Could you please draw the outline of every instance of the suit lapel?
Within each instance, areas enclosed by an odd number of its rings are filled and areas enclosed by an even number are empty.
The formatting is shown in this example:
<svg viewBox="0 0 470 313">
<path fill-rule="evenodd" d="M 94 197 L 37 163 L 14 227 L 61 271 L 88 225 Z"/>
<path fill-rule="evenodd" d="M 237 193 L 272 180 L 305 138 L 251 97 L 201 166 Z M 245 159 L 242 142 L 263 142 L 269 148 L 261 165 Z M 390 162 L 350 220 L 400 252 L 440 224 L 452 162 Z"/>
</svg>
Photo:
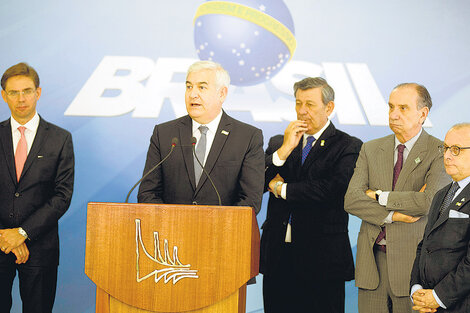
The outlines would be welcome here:
<svg viewBox="0 0 470 313">
<path fill-rule="evenodd" d="M 48 131 L 49 127 L 47 122 L 40 118 L 39 124 L 32 146 L 30 152 L 29 152 L 22 172 L 20 177 L 20 181 L 26 174 L 33 162 L 38 156 L 38 154 L 48 135 Z"/>
<path fill-rule="evenodd" d="M 397 190 L 403 190 L 404 185 L 408 179 L 413 170 L 421 163 L 421 161 L 425 159 L 428 149 L 427 147 L 429 135 L 423 130 L 420 136 L 414 145 L 409 154 L 403 166 L 397 181 L 395 188 Z"/>
<path fill-rule="evenodd" d="M 212 144 L 210 149 L 209 154 L 204 165 L 204 169 L 210 174 L 224 146 L 226 141 L 230 135 L 230 133 L 232 130 L 232 124 L 227 114 L 223 112 Z M 195 192 L 196 194 L 207 179 L 207 176 L 203 174 L 201 177 Z M 224 131 L 224 133 L 221 132 Z"/>
<path fill-rule="evenodd" d="M 470 184 L 468 184 L 457 196 L 452 202 L 449 206 L 449 207 L 444 210 L 440 217 L 438 217 L 431 230 L 431 232 L 435 229 L 437 228 L 449 219 L 449 213 L 451 209 L 453 210 L 460 211 L 463 206 L 465 206 L 465 204 L 469 202 L 470 198 Z M 436 203 L 440 206 L 447 192 L 452 184 L 449 184 L 446 189 L 446 191 L 443 195 L 441 200 Z M 437 214 L 439 214 L 438 211 Z"/>
<path fill-rule="evenodd" d="M 12 137 L 10 118 L 0 124 L 0 139 L 2 146 L 2 151 L 3 149 L 5 159 L 8 166 L 8 170 L 11 178 L 15 185 L 17 184 L 15 164 L 14 157 Z"/>
<path fill-rule="evenodd" d="M 327 151 L 327 146 L 329 145 L 329 141 L 330 137 L 334 136 L 336 130 L 332 122 L 330 122 L 330 124 L 316 141 L 314 145 L 307 156 L 306 160 L 302 166 L 302 168 L 307 168 L 325 152 L 323 151 Z M 301 156 L 302 155 L 302 151 L 301 150 L 300 155 Z M 302 140 L 301 138 L 301 142 L 302 144 Z"/>
<path fill-rule="evenodd" d="M 392 190 L 393 180 L 394 156 L 394 146 L 395 148 L 394 134 L 386 137 L 383 144 L 378 147 L 376 155 L 376 161 L 378 165 L 378 171 L 384 175 L 384 185 L 383 190 Z"/>
<path fill-rule="evenodd" d="M 189 180 L 194 191 L 196 189 L 194 167 L 194 160 L 191 139 L 193 137 L 192 132 L 192 121 L 189 115 L 182 119 L 179 125 L 179 135 L 183 157 L 187 172 Z"/>
</svg>

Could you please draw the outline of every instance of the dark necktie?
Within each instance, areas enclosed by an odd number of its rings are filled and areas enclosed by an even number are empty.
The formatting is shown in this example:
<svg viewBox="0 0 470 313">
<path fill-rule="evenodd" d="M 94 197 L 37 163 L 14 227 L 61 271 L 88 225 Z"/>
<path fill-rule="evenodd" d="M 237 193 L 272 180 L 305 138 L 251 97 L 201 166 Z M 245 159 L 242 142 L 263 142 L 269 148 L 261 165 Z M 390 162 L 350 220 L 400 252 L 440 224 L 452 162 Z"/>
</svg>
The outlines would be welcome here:
<svg viewBox="0 0 470 313">
<path fill-rule="evenodd" d="M 460 187 L 458 183 L 456 182 L 454 182 L 448 191 L 441 205 L 439 212 L 439 217 L 441 216 L 444 211 L 448 208 L 451 203 L 453 198 L 457 191 Z"/>
<path fill-rule="evenodd" d="M 308 136 L 307 138 L 307 142 L 305 146 L 302 151 L 302 165 L 303 165 L 312 147 L 313 142 L 316 140 L 314 136 Z"/>
<path fill-rule="evenodd" d="M 206 135 L 208 130 L 208 126 L 201 125 L 198 129 L 200 130 L 201 136 L 197 145 L 196 150 L 196 155 L 200 162 L 204 165 L 204 161 L 206 149 L 207 140 Z M 194 158 L 194 165 L 195 173 L 196 185 L 197 185 L 199 181 L 202 174 L 202 168 L 199 164 L 195 156 Z"/>
<path fill-rule="evenodd" d="M 392 190 L 394 190 L 396 182 L 398 179 L 400 173 L 403 166 L 403 152 L 405 148 L 405 145 L 401 144 L 400 143 L 397 147 L 398 151 L 397 161 L 394 167 L 393 178 Z"/>
<path fill-rule="evenodd" d="M 394 167 L 393 177 L 392 190 L 394 190 L 396 182 L 403 166 L 403 152 L 405 148 L 405 145 L 401 144 L 400 143 L 397 147 L 398 151 L 397 161 Z M 385 245 L 381 245 L 379 244 L 382 240 L 386 238 L 386 228 L 382 226 L 379 234 L 375 242 L 378 246 L 378 248 L 384 252 L 386 252 L 386 247 Z"/>
</svg>

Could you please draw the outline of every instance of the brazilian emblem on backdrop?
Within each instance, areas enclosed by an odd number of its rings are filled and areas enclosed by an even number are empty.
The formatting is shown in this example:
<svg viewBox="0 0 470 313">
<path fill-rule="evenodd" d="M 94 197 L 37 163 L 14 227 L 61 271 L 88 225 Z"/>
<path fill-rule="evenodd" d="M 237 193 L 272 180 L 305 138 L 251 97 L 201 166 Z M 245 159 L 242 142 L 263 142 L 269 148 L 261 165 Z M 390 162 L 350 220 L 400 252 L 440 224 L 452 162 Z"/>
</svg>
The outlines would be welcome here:
<svg viewBox="0 0 470 313">
<path fill-rule="evenodd" d="M 294 36 L 294 26 L 292 17 L 285 3 L 281 0 L 237 0 L 233 2 L 225 1 L 207 1 L 199 6 L 194 17 L 194 39 L 197 54 L 201 60 L 210 60 L 220 63 L 229 73 L 231 77 L 231 84 L 239 86 L 249 86 L 258 84 L 269 80 L 279 72 L 292 57 L 296 48 L 296 40 Z"/>
</svg>

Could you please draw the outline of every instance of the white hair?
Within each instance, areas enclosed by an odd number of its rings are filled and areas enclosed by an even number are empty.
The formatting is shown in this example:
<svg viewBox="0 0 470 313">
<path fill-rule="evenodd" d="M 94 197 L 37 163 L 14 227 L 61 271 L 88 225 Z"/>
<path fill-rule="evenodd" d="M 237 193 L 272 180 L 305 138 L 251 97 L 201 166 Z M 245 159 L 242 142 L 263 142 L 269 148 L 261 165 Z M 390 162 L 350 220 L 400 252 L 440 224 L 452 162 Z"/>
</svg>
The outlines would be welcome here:
<svg viewBox="0 0 470 313">
<path fill-rule="evenodd" d="M 211 61 L 198 61 L 194 63 L 188 68 L 187 75 L 188 77 L 190 73 L 195 72 L 202 70 L 208 69 L 213 70 L 215 71 L 216 85 L 217 90 L 218 90 L 223 87 L 227 87 L 228 88 L 230 84 L 230 77 L 227 71 L 219 64 L 215 62 Z"/>
</svg>

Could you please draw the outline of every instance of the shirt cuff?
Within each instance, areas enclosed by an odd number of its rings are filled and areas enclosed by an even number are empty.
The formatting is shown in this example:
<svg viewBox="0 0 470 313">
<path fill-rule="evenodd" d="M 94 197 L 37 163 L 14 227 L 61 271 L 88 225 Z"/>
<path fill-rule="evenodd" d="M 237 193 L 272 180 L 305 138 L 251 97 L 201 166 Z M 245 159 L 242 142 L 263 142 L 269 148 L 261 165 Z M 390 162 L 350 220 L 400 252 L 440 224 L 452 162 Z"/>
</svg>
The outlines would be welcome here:
<svg viewBox="0 0 470 313">
<path fill-rule="evenodd" d="M 417 290 L 423 289 L 423 288 L 420 284 L 417 284 L 413 285 L 411 289 L 410 296 L 412 302 L 414 305 L 414 302 L 412 296 Z"/>
<path fill-rule="evenodd" d="M 281 187 L 281 195 L 282 199 L 286 200 L 286 195 L 287 183 L 283 183 Z"/>
<path fill-rule="evenodd" d="M 445 309 L 447 309 L 447 308 L 439 298 L 436 293 L 434 289 L 433 288 L 432 293 L 436 301 L 440 306 L 441 307 Z"/>
<path fill-rule="evenodd" d="M 380 205 L 385 206 L 387 205 L 389 193 L 390 193 L 389 191 L 386 191 L 382 192 L 379 196 L 378 201 Z"/>
<path fill-rule="evenodd" d="M 273 153 L 273 155 L 272 160 L 274 165 L 279 167 L 284 165 L 284 164 L 286 160 L 282 160 L 280 159 L 277 151 Z"/>
<path fill-rule="evenodd" d="M 390 211 L 386 218 L 384 220 L 384 224 L 389 224 L 393 223 L 393 215 L 395 211 Z"/>
</svg>

